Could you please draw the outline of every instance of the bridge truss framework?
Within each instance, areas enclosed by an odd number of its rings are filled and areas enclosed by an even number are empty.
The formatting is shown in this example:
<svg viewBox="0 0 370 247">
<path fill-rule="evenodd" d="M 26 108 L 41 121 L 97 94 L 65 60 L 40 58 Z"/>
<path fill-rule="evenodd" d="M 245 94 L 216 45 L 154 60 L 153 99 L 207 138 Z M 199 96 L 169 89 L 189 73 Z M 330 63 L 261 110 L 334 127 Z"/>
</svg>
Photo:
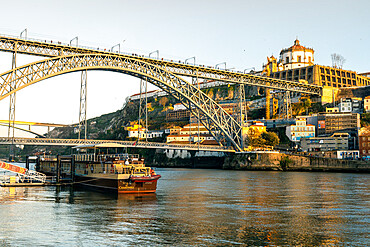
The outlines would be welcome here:
<svg viewBox="0 0 370 247">
<path fill-rule="evenodd" d="M 230 142 L 236 151 L 243 151 L 242 125 L 225 111 L 212 99 L 195 86 L 183 79 L 184 76 L 194 78 L 211 79 L 228 83 L 256 86 L 303 93 L 321 95 L 321 87 L 297 82 L 287 81 L 237 72 L 219 69 L 198 65 L 192 65 L 160 59 L 155 59 L 142 56 L 125 54 L 82 47 L 75 47 L 70 45 L 0 36 L 0 51 L 13 52 L 24 54 L 43 56 L 49 58 L 13 69 L 0 75 L 0 101 L 20 90 L 39 81 L 55 76 L 76 71 L 97 70 L 109 70 L 128 74 L 145 80 L 157 86 L 184 104 L 216 138 L 220 143 Z"/>
</svg>

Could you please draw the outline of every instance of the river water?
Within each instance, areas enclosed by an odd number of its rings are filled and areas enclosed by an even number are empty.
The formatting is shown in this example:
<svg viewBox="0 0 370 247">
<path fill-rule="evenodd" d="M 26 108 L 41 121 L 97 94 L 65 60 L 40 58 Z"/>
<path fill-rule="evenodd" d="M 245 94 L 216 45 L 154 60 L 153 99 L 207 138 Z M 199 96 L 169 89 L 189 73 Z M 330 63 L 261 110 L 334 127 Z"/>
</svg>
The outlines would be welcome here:
<svg viewBox="0 0 370 247">
<path fill-rule="evenodd" d="M 0 246 L 160 246 L 164 245 L 179 246 L 368 246 L 370 242 L 370 174 L 336 173 L 279 172 L 238 171 L 193 169 L 157 169 L 157 173 L 161 174 L 156 195 L 114 195 L 69 187 L 0 188 Z"/>
</svg>

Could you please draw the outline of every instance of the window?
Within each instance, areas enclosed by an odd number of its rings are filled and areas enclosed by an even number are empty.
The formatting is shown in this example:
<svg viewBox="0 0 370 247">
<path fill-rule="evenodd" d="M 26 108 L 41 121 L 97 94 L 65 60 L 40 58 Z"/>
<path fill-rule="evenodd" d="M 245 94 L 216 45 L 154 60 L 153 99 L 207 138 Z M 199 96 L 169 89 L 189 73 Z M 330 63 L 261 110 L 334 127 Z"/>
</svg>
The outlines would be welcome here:
<svg viewBox="0 0 370 247">
<path fill-rule="evenodd" d="M 286 63 L 289 63 L 289 57 L 286 57 Z"/>
<path fill-rule="evenodd" d="M 301 60 L 301 56 L 298 56 L 298 61 L 300 64 Z"/>
<path fill-rule="evenodd" d="M 308 57 L 308 62 L 311 63 L 311 57 Z"/>
</svg>

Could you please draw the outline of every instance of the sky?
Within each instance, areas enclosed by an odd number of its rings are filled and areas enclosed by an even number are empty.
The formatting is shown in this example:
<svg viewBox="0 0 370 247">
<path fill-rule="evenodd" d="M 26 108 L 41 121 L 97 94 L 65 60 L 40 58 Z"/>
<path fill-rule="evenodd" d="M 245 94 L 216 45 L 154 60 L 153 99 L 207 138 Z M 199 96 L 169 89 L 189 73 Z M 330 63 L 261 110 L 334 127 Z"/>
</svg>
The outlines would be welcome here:
<svg viewBox="0 0 370 247">
<path fill-rule="evenodd" d="M 155 0 L 117 0 L 65 0 L 61 1 L 47 0 L 20 1 L 14 0 L 1 2 L 0 27 L 0 34 L 18 36 L 26 27 L 29 38 L 58 41 L 66 43 L 78 35 L 79 45 L 111 49 L 113 45 L 121 44 L 121 51 L 146 55 L 159 49 L 159 57 L 183 61 L 188 58 L 196 56 L 196 63 L 212 66 L 226 61 L 226 67 L 242 71 L 253 68 L 260 70 L 268 55 L 278 57 L 281 49 L 290 47 L 297 37 L 302 45 L 313 48 L 315 52 L 315 64 L 331 66 L 331 54 L 338 53 L 346 59 L 343 68 L 359 72 L 369 72 L 370 16 L 367 12 L 370 8 L 370 0 L 313 0 L 309 1 L 291 0 L 271 1 L 227 0 Z M 78 123 L 81 71 L 44 80 L 19 91 L 16 96 L 16 120 L 67 124 Z M 121 109 L 126 97 L 139 92 L 139 79 L 122 74 L 113 72 L 87 71 L 87 117 L 90 118 Z M 0 74 L 11 69 L 11 53 L 0 52 Z M 9 119 L 9 97 L 0 101 L 0 119 Z M 17 67 L 44 58 L 25 55 L 17 55 Z M 8 132 L 0 129 L 0 136 L 6 136 Z"/>
</svg>

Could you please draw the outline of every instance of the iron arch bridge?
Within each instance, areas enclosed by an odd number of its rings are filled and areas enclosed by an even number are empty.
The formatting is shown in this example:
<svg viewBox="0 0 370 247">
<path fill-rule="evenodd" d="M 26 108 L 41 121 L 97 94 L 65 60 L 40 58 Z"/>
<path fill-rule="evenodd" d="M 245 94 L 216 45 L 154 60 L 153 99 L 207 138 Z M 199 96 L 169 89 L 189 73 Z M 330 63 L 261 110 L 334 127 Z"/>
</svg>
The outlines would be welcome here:
<svg viewBox="0 0 370 247">
<path fill-rule="evenodd" d="M 165 59 L 146 57 L 142 55 L 133 54 L 121 52 L 115 52 L 111 50 L 72 45 L 59 42 L 43 40 L 27 39 L 16 37 L 4 36 L 0 35 L 0 51 L 47 57 L 52 57 L 73 55 L 80 54 L 98 54 L 119 56 L 125 58 L 134 58 L 160 67 L 174 74 L 182 76 L 211 80 L 221 81 L 227 83 L 242 84 L 261 87 L 315 95 L 322 95 L 322 87 L 305 83 L 276 79 L 268 77 L 253 75 L 240 72 L 236 72 L 225 69 L 218 69 L 211 66 L 197 65 L 188 64 L 184 62 Z"/>
<path fill-rule="evenodd" d="M 146 80 L 165 91 L 185 105 L 215 137 L 219 141 L 223 142 L 228 141 L 236 151 L 242 151 L 242 126 L 212 99 L 198 88 L 174 74 L 156 65 L 131 57 L 125 57 L 112 54 L 78 54 L 74 55 L 55 57 L 31 63 L 0 74 L 0 100 L 5 98 L 26 87 L 45 79 L 60 75 L 77 71 L 90 70 L 105 70 L 118 72 L 130 75 Z"/>
</svg>

